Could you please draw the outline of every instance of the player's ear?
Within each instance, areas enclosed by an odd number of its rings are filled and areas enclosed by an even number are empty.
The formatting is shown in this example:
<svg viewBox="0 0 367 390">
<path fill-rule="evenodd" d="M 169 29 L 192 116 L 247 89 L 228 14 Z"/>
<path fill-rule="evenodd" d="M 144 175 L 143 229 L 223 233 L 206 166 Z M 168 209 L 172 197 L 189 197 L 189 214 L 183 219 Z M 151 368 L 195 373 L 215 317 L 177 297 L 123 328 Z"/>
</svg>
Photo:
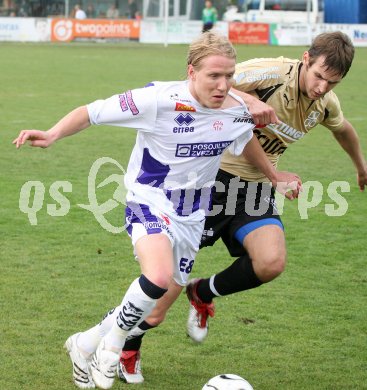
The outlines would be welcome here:
<svg viewBox="0 0 367 390">
<path fill-rule="evenodd" d="M 309 65 L 309 52 L 307 51 L 305 51 L 302 58 L 303 65 L 307 67 L 308 69 Z"/>
<path fill-rule="evenodd" d="M 195 80 L 195 70 L 192 64 L 190 64 L 189 63 L 187 72 L 188 74 L 188 78 L 191 80 Z"/>
</svg>

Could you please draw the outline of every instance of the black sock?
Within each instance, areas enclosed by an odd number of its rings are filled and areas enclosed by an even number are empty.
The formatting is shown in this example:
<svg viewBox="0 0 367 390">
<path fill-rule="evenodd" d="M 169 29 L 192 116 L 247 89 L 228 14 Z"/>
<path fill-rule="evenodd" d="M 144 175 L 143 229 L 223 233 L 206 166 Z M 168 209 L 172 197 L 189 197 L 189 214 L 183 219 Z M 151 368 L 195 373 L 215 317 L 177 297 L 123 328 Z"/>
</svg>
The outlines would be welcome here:
<svg viewBox="0 0 367 390">
<path fill-rule="evenodd" d="M 214 288 L 220 296 L 223 296 L 250 289 L 255 288 L 263 284 L 255 274 L 250 257 L 247 254 L 237 259 L 227 268 L 214 276 Z M 210 278 L 199 281 L 197 289 L 197 294 L 203 302 L 208 303 L 215 297 L 217 296 L 210 288 Z"/>
<path fill-rule="evenodd" d="M 142 323 L 138 325 L 138 327 L 142 332 L 141 334 L 134 337 L 128 338 L 125 342 L 124 346 L 122 350 L 125 351 L 139 351 L 142 343 L 142 339 L 146 333 L 146 331 L 155 327 L 151 325 L 144 321 Z"/>
</svg>

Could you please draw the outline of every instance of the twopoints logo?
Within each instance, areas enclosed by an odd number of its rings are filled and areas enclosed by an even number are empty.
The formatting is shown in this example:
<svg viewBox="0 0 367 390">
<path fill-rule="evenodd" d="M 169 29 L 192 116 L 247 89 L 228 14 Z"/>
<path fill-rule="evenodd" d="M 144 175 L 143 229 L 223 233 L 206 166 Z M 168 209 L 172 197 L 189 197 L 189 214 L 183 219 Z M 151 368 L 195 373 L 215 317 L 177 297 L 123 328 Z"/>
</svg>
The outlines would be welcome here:
<svg viewBox="0 0 367 390">
<path fill-rule="evenodd" d="M 72 40 L 73 36 L 73 23 L 71 20 L 65 19 L 61 19 L 54 24 L 53 29 L 53 34 L 57 41 L 68 41 Z"/>
</svg>

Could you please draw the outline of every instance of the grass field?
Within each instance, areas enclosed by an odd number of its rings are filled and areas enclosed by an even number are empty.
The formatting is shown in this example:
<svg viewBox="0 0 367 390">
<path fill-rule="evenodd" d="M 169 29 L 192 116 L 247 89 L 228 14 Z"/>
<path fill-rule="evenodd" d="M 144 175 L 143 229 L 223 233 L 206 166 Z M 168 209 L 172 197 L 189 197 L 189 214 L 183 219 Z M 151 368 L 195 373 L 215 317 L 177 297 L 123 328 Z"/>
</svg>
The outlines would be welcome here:
<svg viewBox="0 0 367 390">
<path fill-rule="evenodd" d="M 120 303 L 122 295 L 139 270 L 133 259 L 130 241 L 126 233 L 112 234 L 102 228 L 92 214 L 77 205 L 88 203 L 88 174 L 93 163 L 100 157 L 111 157 L 125 167 L 135 138 L 134 130 L 95 127 L 44 150 L 24 147 L 17 152 L 11 143 L 21 129 L 46 129 L 74 107 L 156 80 L 172 80 L 185 77 L 185 59 L 187 46 L 147 46 L 135 44 L 71 44 L 65 45 L 2 44 L 1 49 L 0 127 L 1 268 L 0 277 L 0 390 L 67 390 L 75 388 L 71 378 L 71 364 L 62 347 L 67 336 L 96 324 L 108 309 Z M 297 201 L 285 203 L 283 218 L 288 246 L 288 264 L 286 272 L 274 282 L 257 289 L 217 300 L 217 313 L 211 324 L 209 337 L 203 345 L 195 345 L 185 335 L 187 303 L 183 294 L 170 312 L 165 323 L 146 336 L 142 352 L 145 383 L 136 387 L 152 390 L 200 390 L 207 379 L 220 373 L 235 373 L 248 379 L 256 390 L 304 390 L 367 389 L 367 307 L 366 234 L 367 194 L 360 192 L 356 184 L 354 167 L 326 129 L 320 127 L 285 153 L 280 168 L 299 172 L 304 182 L 319 181 L 324 189 L 320 205 L 308 210 L 308 219 L 301 219 Z M 344 82 L 336 88 L 346 116 L 358 130 L 363 148 L 367 151 L 367 136 L 365 132 L 367 89 L 367 49 L 357 49 L 354 65 Z M 207 276 L 222 269 L 231 261 L 221 242 L 214 247 L 200 251 L 192 276 Z M 350 191 L 342 194 L 349 207 L 344 216 L 330 218 L 325 211 L 325 204 L 336 205 L 325 189 L 335 180 L 350 182 Z M 37 181 L 38 191 L 45 191 L 43 203 L 32 204 L 33 191 L 28 206 L 39 210 L 35 215 L 38 224 L 31 225 L 27 214 L 19 209 L 20 189 L 26 181 Z M 257 46 L 237 46 L 239 59 L 282 55 L 299 58 L 305 47 L 284 48 Z M 70 192 L 65 193 L 71 209 L 63 216 L 52 216 L 52 205 L 60 206 L 48 192 L 55 181 L 71 182 Z M 123 220 L 123 208 L 121 204 L 106 216 L 116 226 Z M 111 198 L 116 186 L 112 184 L 98 191 L 99 203 Z M 124 389 L 129 387 L 117 381 L 112 389 Z M 115 168 L 110 165 L 104 173 L 113 173 Z"/>
</svg>

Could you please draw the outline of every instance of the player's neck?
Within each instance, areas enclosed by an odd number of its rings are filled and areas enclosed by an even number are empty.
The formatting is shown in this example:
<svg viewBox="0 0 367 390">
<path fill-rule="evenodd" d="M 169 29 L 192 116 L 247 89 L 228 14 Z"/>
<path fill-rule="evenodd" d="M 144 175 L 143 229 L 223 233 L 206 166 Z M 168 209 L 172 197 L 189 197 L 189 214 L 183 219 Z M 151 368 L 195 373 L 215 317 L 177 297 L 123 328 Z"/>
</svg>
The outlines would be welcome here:
<svg viewBox="0 0 367 390">
<path fill-rule="evenodd" d="M 221 107 L 219 108 L 221 109 L 225 109 L 239 106 L 241 105 L 240 101 L 235 98 L 230 94 L 228 94 Z"/>
</svg>

